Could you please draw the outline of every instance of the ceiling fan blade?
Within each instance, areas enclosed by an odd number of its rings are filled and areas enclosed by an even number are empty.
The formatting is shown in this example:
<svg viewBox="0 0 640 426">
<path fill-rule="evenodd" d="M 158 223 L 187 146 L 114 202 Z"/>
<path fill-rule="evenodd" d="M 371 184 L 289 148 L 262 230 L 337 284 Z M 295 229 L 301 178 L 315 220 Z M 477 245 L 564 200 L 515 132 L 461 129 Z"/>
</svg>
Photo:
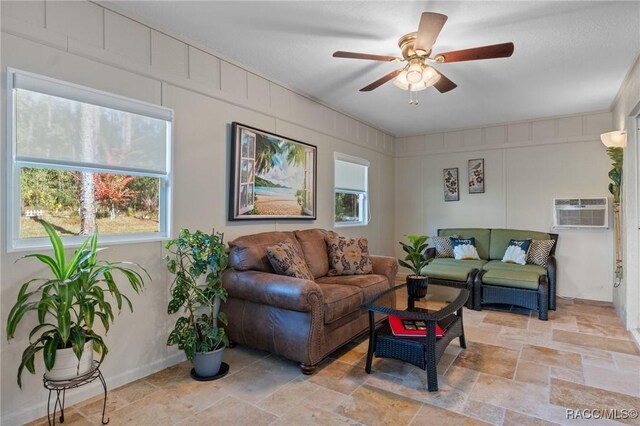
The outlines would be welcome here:
<svg viewBox="0 0 640 426">
<path fill-rule="evenodd" d="M 443 74 L 439 71 L 437 72 L 441 75 L 440 79 L 434 85 L 434 86 L 440 93 L 444 93 L 452 90 L 456 88 L 458 84 L 456 84 L 449 79 Z"/>
<path fill-rule="evenodd" d="M 364 92 L 373 90 L 396 77 L 405 68 L 400 68 L 398 69 L 393 71 L 384 76 L 370 84 L 359 90 Z"/>
<path fill-rule="evenodd" d="M 428 12 L 422 13 L 414 45 L 414 50 L 421 50 L 427 53 L 429 53 L 445 23 L 448 18 L 446 15 Z"/>
<path fill-rule="evenodd" d="M 488 59 L 496 58 L 509 57 L 513 54 L 514 48 L 514 44 L 510 41 L 509 43 L 505 43 L 480 47 L 441 53 L 437 54 L 434 58 L 436 62 L 445 63 L 465 61 Z"/>
<path fill-rule="evenodd" d="M 337 51 L 332 54 L 333 57 L 346 58 L 359 59 L 379 61 L 386 61 L 391 62 L 395 61 L 399 61 L 402 59 L 395 57 L 383 55 L 376 55 L 364 53 L 351 52 L 341 51 Z"/>
</svg>

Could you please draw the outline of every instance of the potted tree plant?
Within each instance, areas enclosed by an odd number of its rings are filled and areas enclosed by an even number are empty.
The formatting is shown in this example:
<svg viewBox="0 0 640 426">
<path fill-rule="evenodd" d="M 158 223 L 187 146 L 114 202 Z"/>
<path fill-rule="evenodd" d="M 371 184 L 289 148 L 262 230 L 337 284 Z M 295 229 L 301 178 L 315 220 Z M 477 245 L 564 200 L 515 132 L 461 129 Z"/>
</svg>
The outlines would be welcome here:
<svg viewBox="0 0 640 426">
<path fill-rule="evenodd" d="M 150 278 L 146 270 L 139 265 L 131 262 L 114 262 L 98 261 L 98 234 L 96 233 L 81 244 L 70 259 L 65 259 L 64 244 L 51 224 L 42 222 L 53 248 L 53 257 L 43 254 L 30 254 L 22 258 L 35 258 L 50 269 L 52 277 L 32 279 L 21 285 L 16 302 L 9 314 L 6 331 L 8 340 L 14 338 L 18 325 L 28 312 L 36 311 L 38 323 L 30 332 L 28 345 L 23 353 L 17 375 L 18 386 L 22 385 L 21 379 L 24 368 L 35 375 L 35 355 L 42 350 L 46 371 L 46 378 L 53 380 L 70 379 L 88 372 L 93 366 L 93 350 L 101 355 L 100 364 L 109 350 L 102 337 L 94 328 L 94 322 L 98 317 L 106 333 L 114 319 L 113 307 L 104 295 L 111 295 L 120 311 L 124 301 L 132 311 L 131 300 L 119 290 L 113 273 L 119 273 L 125 277 L 133 290 L 138 294 L 144 286 L 143 275 L 128 266 L 132 265 L 141 270 Z"/>
<path fill-rule="evenodd" d="M 422 274 L 422 269 L 431 261 L 425 258 L 424 254 L 427 247 L 429 237 L 424 235 L 405 235 L 409 241 L 409 244 L 403 242 L 399 242 L 406 254 L 405 259 L 399 259 L 399 264 L 404 267 L 409 268 L 413 273 L 407 276 L 407 291 L 410 297 L 417 299 L 425 297 L 427 289 L 428 277 Z"/>
<path fill-rule="evenodd" d="M 229 342 L 224 329 L 219 324 L 227 325 L 226 317 L 220 310 L 221 301 L 226 301 L 227 293 L 222 285 L 221 276 L 228 264 L 228 258 L 223 241 L 223 234 L 214 232 L 210 235 L 198 230 L 193 233 L 187 229 L 182 229 L 177 238 L 167 242 L 166 247 L 172 254 L 165 257 L 169 271 L 175 275 L 171 288 L 171 300 L 168 306 L 168 313 L 173 314 L 183 309 L 184 315 L 178 318 L 167 340 L 167 345 L 178 345 L 179 349 L 184 350 L 187 359 L 193 362 L 194 368 L 191 375 L 196 379 L 208 379 L 218 377 L 221 372 L 223 350 Z"/>
</svg>

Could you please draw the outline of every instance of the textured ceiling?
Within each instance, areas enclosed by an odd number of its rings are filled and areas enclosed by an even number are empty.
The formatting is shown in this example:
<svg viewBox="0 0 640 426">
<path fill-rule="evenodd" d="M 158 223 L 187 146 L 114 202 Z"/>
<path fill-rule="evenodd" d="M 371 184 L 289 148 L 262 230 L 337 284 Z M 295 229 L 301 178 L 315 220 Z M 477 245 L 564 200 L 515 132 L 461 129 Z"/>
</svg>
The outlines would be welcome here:
<svg viewBox="0 0 640 426">
<path fill-rule="evenodd" d="M 515 2 L 400 2 L 313 2 L 127 1 L 110 3 L 193 40 L 343 112 L 372 124 L 397 136 L 403 136 L 595 110 L 608 110 L 627 72 L 640 52 L 640 2 L 521 1 Z M 516 45 L 512 58 L 445 64 L 436 66 L 459 87 L 443 95 L 432 88 L 419 93 L 419 106 L 408 105 L 408 92 L 398 89 L 390 82 L 372 92 L 362 93 L 359 89 L 396 68 L 399 64 L 332 58 L 332 52 L 342 50 L 399 56 L 397 39 L 405 33 L 417 30 L 420 14 L 424 11 L 443 13 L 449 17 L 434 47 L 435 53 L 511 41 Z"/>
</svg>

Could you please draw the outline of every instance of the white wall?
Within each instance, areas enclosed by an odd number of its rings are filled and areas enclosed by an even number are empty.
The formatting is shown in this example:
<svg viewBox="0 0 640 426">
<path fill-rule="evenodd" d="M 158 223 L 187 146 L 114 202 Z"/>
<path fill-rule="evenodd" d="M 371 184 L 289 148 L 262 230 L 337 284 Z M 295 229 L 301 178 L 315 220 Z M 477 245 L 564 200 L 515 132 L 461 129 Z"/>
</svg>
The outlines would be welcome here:
<svg viewBox="0 0 640 426">
<path fill-rule="evenodd" d="M 6 68 L 11 67 L 52 77 L 173 108 L 175 112 L 174 156 L 175 164 L 173 232 L 185 227 L 207 230 L 215 226 L 229 240 L 241 235 L 262 231 L 333 226 L 333 152 L 338 151 L 370 160 L 370 182 L 372 221 L 368 227 L 340 228 L 339 233 L 369 237 L 372 253 L 393 254 L 393 138 L 376 129 L 317 103 L 259 75 L 249 71 L 179 37 L 173 37 L 90 2 L 9 2 L 1 1 L 2 31 L 0 64 L 3 74 L 1 106 L 5 106 Z M 318 145 L 318 219 L 314 221 L 263 221 L 235 223 L 227 221 L 230 127 L 233 120 Z M 161 243 L 112 246 L 107 258 L 132 260 L 146 266 L 153 278 L 141 296 L 132 295 L 134 314 L 123 311 L 106 338 L 110 351 L 102 369 L 110 389 L 161 369 L 183 358 L 178 350 L 164 346 L 173 320 L 166 315 L 169 280 L 161 257 L 163 252 Z M 31 323 L 27 322 L 19 327 L 17 339 L 7 344 L 5 332 L 8 311 L 14 302 L 20 284 L 44 270 L 26 261 L 15 267 L 13 262 L 23 254 L 7 253 L 4 241 L 0 258 L 0 287 L 1 425 L 18 424 L 44 415 L 47 394 L 42 387 L 43 364 L 38 361 L 36 377 L 25 372 L 22 391 L 16 385 L 15 374 Z M 5 114 L 2 114 L 2 141 L 0 175 L 4 177 L 7 151 Z M 94 385 L 70 394 L 69 404 L 97 393 Z M 1 213 L 5 211 L 7 201 L 3 177 Z"/>
<path fill-rule="evenodd" d="M 623 220 L 623 262 L 624 274 L 622 283 L 614 292 L 614 303 L 620 316 L 628 329 L 635 330 L 634 335 L 640 346 L 640 334 L 637 330 L 640 326 L 640 266 L 638 260 L 640 256 L 638 226 L 639 228 L 639 170 L 638 166 L 640 151 L 638 144 L 640 135 L 636 118 L 640 113 L 640 55 L 629 71 L 617 95 L 612 107 L 613 115 L 613 125 L 611 130 L 627 130 L 627 146 L 624 151 L 622 199 Z"/>
<path fill-rule="evenodd" d="M 460 227 L 500 227 L 560 233 L 557 250 L 558 268 L 558 292 L 560 296 L 612 301 L 613 246 L 611 229 L 552 230 L 552 203 L 554 197 L 607 196 L 609 161 L 598 134 L 610 129 L 611 115 L 608 111 L 583 114 L 402 138 L 396 138 L 396 242 L 403 234 L 423 232 L 433 237 L 439 228 Z M 485 194 L 469 194 L 467 182 L 467 160 L 476 158 L 485 158 Z M 460 202 L 445 202 L 443 196 L 443 168 L 459 168 Z M 401 254 L 396 246 L 396 256 Z"/>
</svg>

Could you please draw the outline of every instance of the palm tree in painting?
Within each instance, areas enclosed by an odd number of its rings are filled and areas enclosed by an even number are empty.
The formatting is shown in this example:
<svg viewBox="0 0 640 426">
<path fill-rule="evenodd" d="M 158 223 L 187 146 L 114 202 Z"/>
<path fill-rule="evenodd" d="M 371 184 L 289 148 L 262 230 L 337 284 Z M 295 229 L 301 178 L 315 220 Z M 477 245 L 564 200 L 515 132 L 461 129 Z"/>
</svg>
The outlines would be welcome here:
<svg viewBox="0 0 640 426">
<path fill-rule="evenodd" d="M 256 134 L 256 151 L 255 164 L 256 172 L 262 174 L 268 173 L 277 163 L 277 155 L 283 152 L 279 140 L 259 134 Z"/>
</svg>

